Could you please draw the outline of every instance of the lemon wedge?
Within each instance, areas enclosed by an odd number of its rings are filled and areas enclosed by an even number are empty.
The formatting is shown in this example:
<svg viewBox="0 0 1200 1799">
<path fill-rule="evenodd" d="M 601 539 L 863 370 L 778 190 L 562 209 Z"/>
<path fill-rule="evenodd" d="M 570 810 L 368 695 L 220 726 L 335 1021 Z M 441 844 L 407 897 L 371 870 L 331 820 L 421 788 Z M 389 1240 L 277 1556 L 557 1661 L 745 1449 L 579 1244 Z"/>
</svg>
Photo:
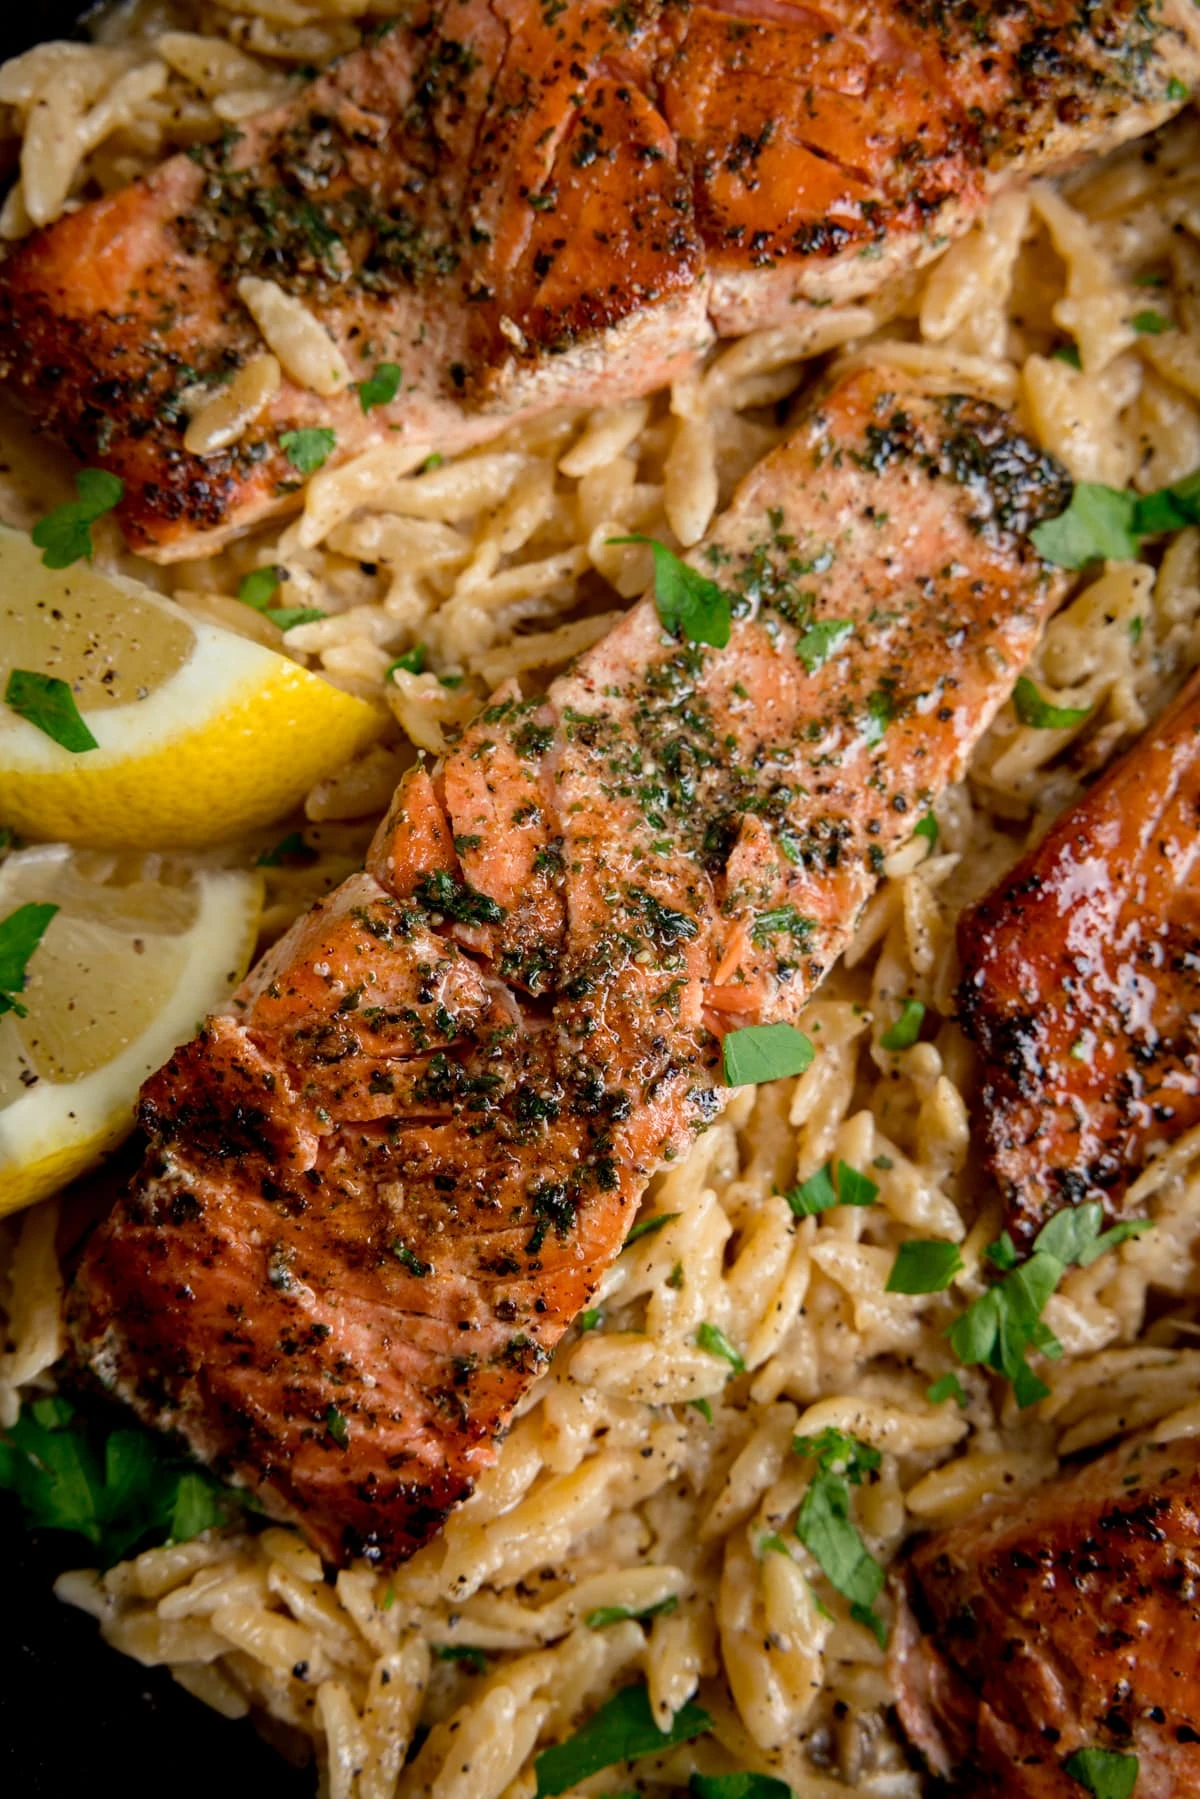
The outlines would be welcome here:
<svg viewBox="0 0 1200 1799">
<path fill-rule="evenodd" d="M 20 1007 L 0 1015 L 0 1215 L 31 1203 L 71 1180 L 118 1143 L 131 1127 L 138 1088 L 229 994 L 250 964 L 262 902 L 261 876 L 244 871 L 167 866 L 161 874 L 139 857 L 132 872 L 120 868 L 121 859 L 53 844 L 13 853 L 0 867 L 0 922 L 31 901 L 58 906 L 28 964 Z"/>
<path fill-rule="evenodd" d="M 272 651 L 199 619 L 132 580 L 100 573 L 83 562 L 61 571 L 46 570 L 28 536 L 0 527 L 0 694 L 6 693 L 14 669 L 65 682 L 97 747 L 73 753 L 12 707 L 0 703 L 0 821 L 31 837 L 93 846 L 196 849 L 270 822 L 292 810 L 309 789 L 374 740 L 384 728 L 386 714 Z"/>
</svg>

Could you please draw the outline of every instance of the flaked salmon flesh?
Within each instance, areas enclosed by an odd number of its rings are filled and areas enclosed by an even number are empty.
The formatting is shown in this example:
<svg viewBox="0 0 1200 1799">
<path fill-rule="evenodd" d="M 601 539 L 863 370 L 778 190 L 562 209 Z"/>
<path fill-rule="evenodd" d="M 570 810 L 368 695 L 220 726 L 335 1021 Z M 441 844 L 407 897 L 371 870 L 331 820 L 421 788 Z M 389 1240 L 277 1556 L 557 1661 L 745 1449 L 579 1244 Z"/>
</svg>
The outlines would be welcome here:
<svg viewBox="0 0 1200 1799">
<path fill-rule="evenodd" d="M 1200 1794 L 1200 1682 L 1195 1653 L 1197 1625 L 1196 1568 L 1200 1552 L 1200 1445 L 1194 1437 L 1162 1442 L 1139 1438 L 1021 1498 L 1003 1499 L 917 1544 L 896 1587 L 900 1605 L 891 1643 L 891 1674 L 901 1721 L 935 1774 L 956 1779 L 951 1790 L 1016 1799 L 1077 1799 L 1087 1785 L 1067 1763 L 1083 1749 L 1111 1758 L 1136 1757 L 1136 1799 L 1193 1799 Z"/>
<path fill-rule="evenodd" d="M 1062 1206 L 1099 1200 L 1110 1215 L 1121 1216 L 1128 1188 L 1153 1154 L 1200 1122 L 1200 679 L 1195 674 L 1165 716 L 1072 807 L 1005 879 L 959 922 L 961 1022 L 981 1052 L 981 1092 L 976 1117 L 984 1155 L 1005 1196 L 1007 1228 L 1023 1244 Z"/>
<path fill-rule="evenodd" d="M 888 857 L 962 769 L 1064 591 L 1064 577 L 1041 565 L 1025 534 L 1066 500 L 1067 478 L 986 401 L 926 392 L 895 370 L 850 368 L 810 403 L 794 436 L 752 471 L 694 561 L 731 595 L 732 633 L 723 649 L 669 636 L 649 595 L 540 697 L 502 688 L 440 765 L 408 774 L 359 874 L 291 929 L 234 998 L 143 1090 L 146 1161 L 131 1192 L 90 1239 L 67 1301 L 75 1351 L 112 1391 L 296 1522 L 325 1557 L 393 1561 L 421 1545 L 491 1462 L 512 1410 L 621 1247 L 652 1172 L 683 1154 L 726 1103 L 721 1047 L 729 1030 L 794 1020 L 847 941 Z"/>
<path fill-rule="evenodd" d="M 658 389 L 694 366 L 714 337 L 803 319 L 812 308 L 855 300 L 930 257 L 975 221 L 996 191 L 1146 131 L 1175 111 L 1200 77 L 1200 15 L 1190 0 L 1032 0 L 986 8 L 963 0 L 697 0 L 437 0 L 321 74 L 288 102 L 31 236 L 0 263 L 0 378 L 40 426 L 125 481 L 122 523 L 132 546 L 163 561 L 205 552 L 231 534 L 289 506 L 321 453 L 332 465 L 377 442 L 449 454 L 551 406 L 607 403 Z M 264 345 L 244 302 L 243 280 L 274 283 L 328 333 L 330 367 L 300 368 L 225 447 L 201 455 L 184 447 L 186 425 Z M 356 389 L 382 366 L 400 370 L 395 398 L 365 410 Z M 287 434 L 308 429 L 332 434 L 298 452 Z"/>
</svg>

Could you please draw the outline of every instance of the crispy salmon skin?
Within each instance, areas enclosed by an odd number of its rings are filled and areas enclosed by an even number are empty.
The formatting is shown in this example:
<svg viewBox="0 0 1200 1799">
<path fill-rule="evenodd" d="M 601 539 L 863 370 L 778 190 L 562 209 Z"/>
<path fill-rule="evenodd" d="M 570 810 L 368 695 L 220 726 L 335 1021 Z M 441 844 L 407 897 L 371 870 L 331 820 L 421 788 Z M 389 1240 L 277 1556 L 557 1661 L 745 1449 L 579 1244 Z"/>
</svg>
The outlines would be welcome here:
<svg viewBox="0 0 1200 1799">
<path fill-rule="evenodd" d="M 1062 1205 L 1101 1200 L 1110 1215 L 1120 1215 L 1127 1190 L 1149 1155 L 1200 1121 L 1200 683 L 1195 675 L 1162 719 L 1071 808 L 1005 879 L 959 921 L 961 1022 L 981 1052 L 982 1091 L 976 1120 L 987 1162 L 1002 1187 L 1009 1231 L 1023 1243 Z"/>
<path fill-rule="evenodd" d="M 1190 0 L 1042 0 L 996 8 L 902 3 L 638 0 L 437 0 L 317 77 L 290 101 L 33 235 L 0 264 L 0 377 L 39 425 L 124 479 L 123 526 L 133 547 L 163 559 L 195 555 L 275 511 L 286 509 L 322 454 L 334 464 L 373 442 L 452 452 L 551 405 L 605 403 L 658 388 L 691 367 L 713 337 L 796 320 L 808 305 L 859 298 L 963 232 L 999 188 L 1143 132 L 1169 115 L 1200 77 L 1200 18 Z M 251 307 L 291 303 L 307 312 L 308 351 L 272 392 Z M 252 365 L 230 440 L 185 439 L 186 425 Z M 356 388 L 383 366 L 396 396 L 365 409 Z M 298 451 L 292 432 L 331 433 Z"/>
<path fill-rule="evenodd" d="M 963 1790 L 1015 1799 L 1077 1799 L 1085 1787 L 1064 1765 L 1080 1749 L 1137 1758 L 1136 1799 L 1192 1799 L 1200 1793 L 1200 1684 L 1194 1648 L 1198 1621 L 1194 1574 L 1200 1552 L 1200 1444 L 1193 1438 L 1161 1443 L 1139 1439 L 1016 1500 L 1004 1501 L 917 1544 L 897 1585 L 900 1608 L 891 1646 L 891 1671 L 901 1722 L 936 1774 L 959 1777 Z"/>
<path fill-rule="evenodd" d="M 1066 478 L 986 402 L 927 394 L 897 372 L 858 369 L 812 401 L 794 437 L 753 471 L 696 559 L 728 594 L 733 620 L 724 649 L 668 635 L 649 596 L 541 697 L 501 690 L 441 766 L 408 775 L 360 873 L 291 930 L 219 1015 L 145 1087 L 146 1161 L 135 1187 L 90 1240 L 68 1300 L 75 1350 L 109 1388 L 296 1521 L 325 1556 L 393 1560 L 416 1549 L 492 1460 L 510 1412 L 621 1246 L 652 1171 L 685 1150 L 723 1106 L 722 1041 L 729 1029 L 794 1019 L 845 943 L 891 849 L 906 839 L 1000 705 L 1064 586 L 1027 543 L 1030 524 L 1062 508 Z"/>
</svg>

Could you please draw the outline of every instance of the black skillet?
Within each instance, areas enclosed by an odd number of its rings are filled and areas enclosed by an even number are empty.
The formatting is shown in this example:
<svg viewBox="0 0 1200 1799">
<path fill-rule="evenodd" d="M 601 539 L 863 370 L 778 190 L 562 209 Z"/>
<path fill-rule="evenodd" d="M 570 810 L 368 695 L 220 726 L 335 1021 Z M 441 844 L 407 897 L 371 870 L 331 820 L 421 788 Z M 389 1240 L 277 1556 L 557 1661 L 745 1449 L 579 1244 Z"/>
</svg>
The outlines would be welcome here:
<svg viewBox="0 0 1200 1799">
<path fill-rule="evenodd" d="M 125 1799 L 309 1799 L 316 1785 L 311 1772 L 295 1772 L 260 1741 L 249 1723 L 228 1723 L 182 1692 L 163 1670 L 146 1670 L 103 1646 L 93 1620 L 54 1601 L 50 1586 L 59 1570 L 87 1561 L 86 1547 L 57 1533 L 27 1536 L 16 1509 L 0 1494 L 0 1794 L 5 1799 L 67 1799 L 67 1795 L 118 1794 Z M 43 39 L 72 34 L 80 11 L 77 0 L 34 0 L 27 6 L 0 0 L 0 61 Z"/>
</svg>

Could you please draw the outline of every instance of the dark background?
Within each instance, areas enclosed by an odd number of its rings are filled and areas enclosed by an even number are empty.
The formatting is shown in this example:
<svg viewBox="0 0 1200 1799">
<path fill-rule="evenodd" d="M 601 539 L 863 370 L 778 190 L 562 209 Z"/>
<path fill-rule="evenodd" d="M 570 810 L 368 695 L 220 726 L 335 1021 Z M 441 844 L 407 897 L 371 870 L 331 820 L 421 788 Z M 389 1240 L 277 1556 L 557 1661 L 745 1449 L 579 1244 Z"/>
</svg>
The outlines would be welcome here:
<svg viewBox="0 0 1200 1799">
<path fill-rule="evenodd" d="M 295 1773 L 259 1740 L 249 1723 L 227 1723 L 182 1692 L 163 1670 L 146 1670 L 103 1646 L 92 1619 L 55 1601 L 50 1586 L 59 1570 L 88 1561 L 85 1543 L 52 1532 L 35 1539 L 26 1535 L 16 1507 L 0 1494 L 0 1792 L 7 1799 L 60 1799 L 79 1790 L 119 1791 L 122 1799 L 311 1799 L 316 1784 L 311 1773 Z M 0 0 L 0 61 L 40 39 L 70 35 L 81 7 L 49 0 Z"/>
</svg>

